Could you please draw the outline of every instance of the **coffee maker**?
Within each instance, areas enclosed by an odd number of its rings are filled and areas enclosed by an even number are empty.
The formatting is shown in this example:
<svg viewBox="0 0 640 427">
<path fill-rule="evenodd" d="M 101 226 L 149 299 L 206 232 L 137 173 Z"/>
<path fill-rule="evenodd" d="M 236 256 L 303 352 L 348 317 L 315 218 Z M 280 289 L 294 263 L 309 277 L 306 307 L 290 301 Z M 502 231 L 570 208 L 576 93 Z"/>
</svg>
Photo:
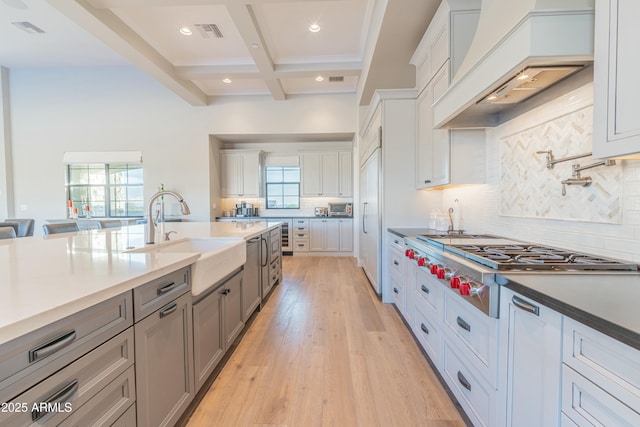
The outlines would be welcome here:
<svg viewBox="0 0 640 427">
<path fill-rule="evenodd" d="M 259 216 L 259 208 L 256 207 L 254 208 L 252 203 L 247 203 L 243 201 L 243 202 L 236 204 L 236 217 L 248 217 Z"/>
</svg>

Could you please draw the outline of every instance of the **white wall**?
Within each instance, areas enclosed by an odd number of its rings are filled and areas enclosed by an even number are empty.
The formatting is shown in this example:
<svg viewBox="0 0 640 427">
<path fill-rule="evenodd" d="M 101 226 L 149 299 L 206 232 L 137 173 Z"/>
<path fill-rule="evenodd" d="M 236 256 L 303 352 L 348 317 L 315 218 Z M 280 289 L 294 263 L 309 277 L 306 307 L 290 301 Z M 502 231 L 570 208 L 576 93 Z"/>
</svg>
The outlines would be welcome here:
<svg viewBox="0 0 640 427">
<path fill-rule="evenodd" d="M 579 110 L 593 103 L 593 85 L 588 85 L 487 132 L 487 157 L 486 161 L 487 181 L 486 185 L 447 189 L 443 191 L 442 209 L 453 205 L 453 201 L 457 198 L 460 202 L 465 229 L 474 232 L 484 232 L 507 236 L 514 238 L 633 261 L 640 262 L 640 161 L 622 161 L 623 177 L 621 200 L 622 218 L 621 224 L 611 224 L 570 220 L 571 213 L 567 211 L 564 219 L 545 219 L 503 216 L 500 211 L 500 174 L 501 168 L 521 167 L 506 161 L 500 162 L 500 142 L 502 138 Z M 550 173 L 545 167 L 533 163 L 525 166 L 531 168 L 530 173 L 546 176 Z M 554 180 L 550 180 L 548 185 L 541 185 L 538 191 L 551 192 L 560 192 L 560 188 Z M 567 187 L 567 197 L 575 197 L 578 188 Z M 570 141 L 546 141 L 550 144 L 571 143 Z M 549 135 L 540 135 L 540 140 L 544 140 Z M 599 209 L 595 201 L 591 209 Z M 584 175 L 595 175 L 586 170 Z M 591 185 L 598 185 L 596 181 Z"/>
<path fill-rule="evenodd" d="M 128 67 L 110 68 L 48 69 L 19 69 L 10 71 L 10 95 L 16 216 L 36 218 L 38 232 L 44 220 L 51 218 L 64 218 L 66 214 L 63 156 L 64 151 L 142 150 L 144 159 L 145 198 L 149 197 L 162 182 L 166 188 L 182 192 L 193 213 L 188 220 L 210 220 L 213 187 L 217 177 L 210 177 L 210 164 L 216 156 L 215 144 L 210 143 L 210 135 L 229 134 L 355 132 L 357 127 L 355 95 L 341 94 L 333 95 L 295 96 L 286 101 L 274 101 L 268 97 L 245 97 L 219 99 L 210 107 L 192 107 L 143 73 Z M 173 205 L 167 206 L 168 214 L 180 211 Z"/>
</svg>

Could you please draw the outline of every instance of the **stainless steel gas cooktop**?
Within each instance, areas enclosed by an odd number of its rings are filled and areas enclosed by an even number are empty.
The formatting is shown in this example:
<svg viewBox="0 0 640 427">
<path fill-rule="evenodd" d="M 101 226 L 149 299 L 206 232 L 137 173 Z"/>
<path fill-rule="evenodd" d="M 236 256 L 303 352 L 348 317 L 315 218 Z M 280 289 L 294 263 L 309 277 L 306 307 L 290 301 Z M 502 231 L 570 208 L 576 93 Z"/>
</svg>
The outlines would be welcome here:
<svg viewBox="0 0 640 427">
<path fill-rule="evenodd" d="M 638 264 L 568 250 L 522 242 L 491 235 L 439 235 L 435 234 L 419 236 L 417 238 L 439 249 L 456 254 L 465 258 L 496 270 L 521 271 L 578 271 L 582 272 L 595 271 L 638 271 Z"/>
</svg>

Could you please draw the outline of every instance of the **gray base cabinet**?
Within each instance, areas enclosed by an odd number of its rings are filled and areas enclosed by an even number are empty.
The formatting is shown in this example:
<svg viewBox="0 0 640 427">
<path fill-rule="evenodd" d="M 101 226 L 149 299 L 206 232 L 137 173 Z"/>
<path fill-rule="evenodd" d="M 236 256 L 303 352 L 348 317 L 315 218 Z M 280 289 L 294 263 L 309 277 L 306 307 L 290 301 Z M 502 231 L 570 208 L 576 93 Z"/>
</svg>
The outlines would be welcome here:
<svg viewBox="0 0 640 427">
<path fill-rule="evenodd" d="M 187 293 L 170 302 L 135 324 L 135 352 L 137 395 L 137 425 L 151 427 L 170 426 L 174 425 L 192 400 L 195 390 L 194 386 L 192 334 L 192 312 L 191 295 Z"/>
<path fill-rule="evenodd" d="M 218 364 L 227 350 L 233 343 L 244 327 L 242 298 L 243 294 L 243 270 L 239 270 L 212 287 L 211 291 L 203 296 L 199 296 L 193 305 L 194 337 L 194 357 L 196 392 L 199 390 Z"/>
</svg>

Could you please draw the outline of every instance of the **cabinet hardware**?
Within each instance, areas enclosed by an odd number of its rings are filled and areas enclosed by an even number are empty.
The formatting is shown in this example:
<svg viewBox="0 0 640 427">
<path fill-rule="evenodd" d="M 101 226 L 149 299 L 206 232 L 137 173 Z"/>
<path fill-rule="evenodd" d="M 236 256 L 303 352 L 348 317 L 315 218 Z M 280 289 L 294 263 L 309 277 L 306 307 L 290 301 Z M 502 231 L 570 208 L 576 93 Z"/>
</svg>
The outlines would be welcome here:
<svg viewBox="0 0 640 427">
<path fill-rule="evenodd" d="M 52 394 L 52 395 L 45 399 L 40 400 L 47 405 L 38 405 L 39 408 L 41 406 L 52 407 L 56 406 L 55 403 L 62 403 L 68 401 L 74 393 L 78 390 L 79 385 L 77 379 L 71 380 L 71 382 Z M 49 413 L 47 410 L 41 411 L 35 409 L 31 411 L 31 417 L 34 422 L 45 416 L 45 415 Z"/>
<path fill-rule="evenodd" d="M 398 294 L 399 293 L 398 289 L 394 287 L 393 290 L 394 293 Z"/>
<path fill-rule="evenodd" d="M 471 391 L 471 385 L 467 379 L 465 377 L 460 371 L 458 371 L 457 376 L 458 380 L 462 386 L 468 390 L 469 391 Z"/>
<path fill-rule="evenodd" d="M 431 183 L 431 180 L 425 180 L 424 183 L 427 184 Z"/>
<path fill-rule="evenodd" d="M 398 266 L 399 264 L 397 260 L 394 260 L 393 263 L 394 265 Z"/>
<path fill-rule="evenodd" d="M 177 307 L 177 303 L 174 302 L 174 303 L 159 311 L 159 317 L 162 318 L 176 311 L 178 306 Z"/>
<path fill-rule="evenodd" d="M 422 328 L 420 329 L 428 335 L 429 334 L 429 330 L 428 329 L 424 323 L 421 323 L 420 327 Z"/>
<path fill-rule="evenodd" d="M 75 329 L 61 334 L 33 349 L 29 350 L 29 364 L 44 358 L 62 349 L 72 343 L 76 338 L 76 334 Z"/>
<path fill-rule="evenodd" d="M 430 290 L 424 285 L 421 285 L 421 291 L 422 291 L 427 294 L 429 294 Z"/>
<path fill-rule="evenodd" d="M 167 293 L 176 287 L 176 283 L 174 282 L 172 282 L 168 284 L 161 287 L 157 289 L 157 295 L 159 296 Z"/>
<path fill-rule="evenodd" d="M 515 306 L 525 311 L 533 314 L 537 316 L 539 316 L 539 307 L 532 304 L 514 295 L 512 298 L 512 301 Z"/>
<path fill-rule="evenodd" d="M 463 329 L 464 329 L 469 332 L 470 332 L 471 328 L 469 324 L 464 320 L 460 317 L 458 316 L 456 320 L 457 324 Z"/>
</svg>

